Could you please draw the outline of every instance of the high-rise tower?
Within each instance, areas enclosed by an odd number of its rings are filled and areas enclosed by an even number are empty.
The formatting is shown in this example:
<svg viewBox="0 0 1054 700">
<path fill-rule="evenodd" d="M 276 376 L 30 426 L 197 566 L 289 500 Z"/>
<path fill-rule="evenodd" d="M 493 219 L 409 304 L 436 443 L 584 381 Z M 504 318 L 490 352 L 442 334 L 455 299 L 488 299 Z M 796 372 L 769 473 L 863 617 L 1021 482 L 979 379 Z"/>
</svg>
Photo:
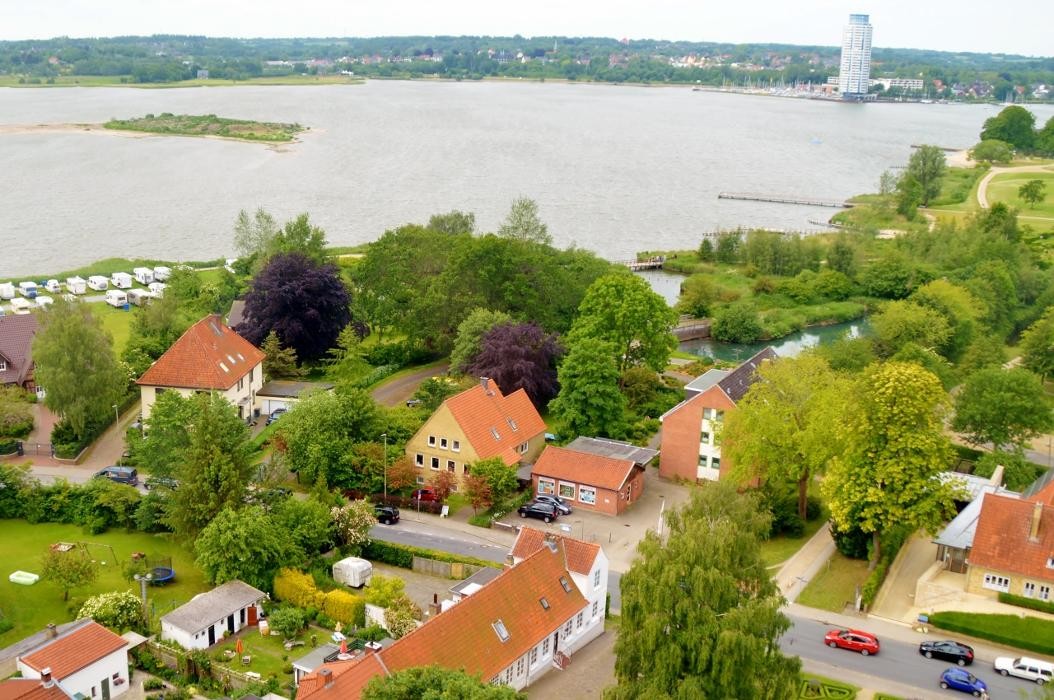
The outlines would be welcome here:
<svg viewBox="0 0 1054 700">
<path fill-rule="evenodd" d="M 843 97 L 851 98 L 859 98 L 867 94 L 869 89 L 872 40 L 872 26 L 869 22 L 869 15 L 859 14 L 851 14 L 843 32 L 839 85 L 839 90 Z"/>
</svg>

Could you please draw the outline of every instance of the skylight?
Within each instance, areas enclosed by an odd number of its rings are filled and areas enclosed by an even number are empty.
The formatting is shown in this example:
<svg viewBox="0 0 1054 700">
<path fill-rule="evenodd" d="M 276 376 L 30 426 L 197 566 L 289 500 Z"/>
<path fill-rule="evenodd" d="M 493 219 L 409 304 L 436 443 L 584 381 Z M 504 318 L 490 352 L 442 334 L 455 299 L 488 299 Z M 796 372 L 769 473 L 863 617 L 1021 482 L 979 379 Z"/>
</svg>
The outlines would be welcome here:
<svg viewBox="0 0 1054 700">
<path fill-rule="evenodd" d="M 497 634 L 501 642 L 506 642 L 511 638 L 502 620 L 499 619 L 492 623 L 493 628 Z"/>
<path fill-rule="evenodd" d="M 565 592 L 570 593 L 571 589 L 570 585 L 565 576 L 559 577 L 559 581 Z"/>
<path fill-rule="evenodd" d="M 544 597 L 540 597 L 539 601 L 544 610 L 548 610 L 550 607 L 548 600 Z"/>
<path fill-rule="evenodd" d="M 518 430 L 517 424 L 516 423 L 512 418 L 508 417 L 506 419 L 510 427 L 514 432 Z"/>
<path fill-rule="evenodd" d="M 218 364 L 223 371 L 229 373 L 229 370 L 225 363 L 224 364 L 221 360 Z"/>
<path fill-rule="evenodd" d="M 497 429 L 493 427 L 492 426 L 490 430 L 492 435 L 495 440 L 500 440 L 500 435 L 497 430 Z"/>
</svg>

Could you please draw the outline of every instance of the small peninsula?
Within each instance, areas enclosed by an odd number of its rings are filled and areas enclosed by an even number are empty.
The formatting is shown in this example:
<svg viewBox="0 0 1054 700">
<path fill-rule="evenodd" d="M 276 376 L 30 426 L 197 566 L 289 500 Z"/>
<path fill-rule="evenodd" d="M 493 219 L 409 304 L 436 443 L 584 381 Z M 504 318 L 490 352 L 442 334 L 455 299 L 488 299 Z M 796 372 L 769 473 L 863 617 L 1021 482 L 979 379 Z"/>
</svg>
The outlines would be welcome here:
<svg viewBox="0 0 1054 700">
<path fill-rule="evenodd" d="M 198 136 L 228 138 L 240 140 L 271 142 L 290 142 L 295 140 L 295 136 L 308 128 L 294 123 L 281 123 L 223 118 L 213 114 L 205 115 L 176 115 L 166 112 L 159 115 L 148 114 L 144 117 L 124 120 L 112 119 L 103 125 L 106 129 L 143 132 L 170 135 Z"/>
</svg>

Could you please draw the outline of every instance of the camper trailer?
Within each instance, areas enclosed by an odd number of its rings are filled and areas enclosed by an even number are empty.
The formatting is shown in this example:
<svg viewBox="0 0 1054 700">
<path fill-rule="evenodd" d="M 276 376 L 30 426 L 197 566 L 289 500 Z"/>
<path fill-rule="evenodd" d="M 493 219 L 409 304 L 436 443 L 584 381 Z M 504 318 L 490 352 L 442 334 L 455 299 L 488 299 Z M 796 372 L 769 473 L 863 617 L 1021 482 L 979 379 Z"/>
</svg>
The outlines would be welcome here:
<svg viewBox="0 0 1054 700">
<path fill-rule="evenodd" d="M 16 294 L 16 289 L 13 283 L 4 283 L 0 285 L 0 299 L 9 300 L 14 298 Z"/>
<path fill-rule="evenodd" d="M 141 307 L 145 306 L 153 300 L 155 296 L 152 292 L 142 289 L 132 289 L 127 292 L 127 299 L 130 304 Z"/>
<path fill-rule="evenodd" d="M 123 308 L 128 306 L 128 296 L 124 291 L 118 290 L 110 290 L 106 292 L 105 298 L 105 302 L 110 305 L 117 308 Z"/>
<path fill-rule="evenodd" d="M 56 279 L 48 279 L 43 285 L 47 292 L 54 294 L 61 292 L 61 287 L 60 282 Z"/>
<path fill-rule="evenodd" d="M 106 291 L 109 285 L 109 281 L 106 277 L 98 275 L 94 275 L 88 277 L 87 286 L 93 290 L 98 291 Z"/>
<path fill-rule="evenodd" d="M 138 283 L 145 286 L 148 285 L 154 281 L 154 272 L 152 268 L 140 267 L 133 268 L 133 276 Z"/>
<path fill-rule="evenodd" d="M 148 285 L 149 290 L 158 298 L 162 298 L 164 295 L 164 291 L 166 287 L 166 284 L 159 282 L 153 282 Z"/>
<path fill-rule="evenodd" d="M 11 307 L 12 313 L 16 315 L 24 315 L 29 314 L 34 306 L 34 304 L 27 299 L 21 297 L 12 299 L 10 303 Z"/>
<path fill-rule="evenodd" d="M 36 283 L 31 281 L 24 281 L 19 283 L 19 290 L 22 295 L 23 296 L 28 299 L 32 299 L 36 297 L 38 288 Z"/>
<path fill-rule="evenodd" d="M 110 278 L 110 281 L 113 286 L 118 289 L 128 289 L 132 287 L 133 283 L 132 277 L 128 273 L 120 272 L 113 272 Z"/>
<path fill-rule="evenodd" d="M 332 571 L 333 578 L 339 582 L 352 587 L 360 588 L 364 586 L 368 586 L 372 577 L 373 568 L 371 563 L 367 560 L 354 557 L 348 557 L 333 564 Z"/>
<path fill-rule="evenodd" d="M 46 308 L 50 306 L 54 303 L 54 299 L 52 297 L 43 295 L 38 295 L 35 300 L 38 307 L 42 308 Z"/>
<path fill-rule="evenodd" d="M 87 285 L 85 280 L 78 276 L 66 278 L 66 285 L 68 293 L 76 295 L 85 294 L 87 289 Z"/>
<path fill-rule="evenodd" d="M 158 266 L 153 268 L 153 276 L 155 281 L 160 282 L 167 281 L 171 275 L 171 268 L 164 266 Z"/>
</svg>

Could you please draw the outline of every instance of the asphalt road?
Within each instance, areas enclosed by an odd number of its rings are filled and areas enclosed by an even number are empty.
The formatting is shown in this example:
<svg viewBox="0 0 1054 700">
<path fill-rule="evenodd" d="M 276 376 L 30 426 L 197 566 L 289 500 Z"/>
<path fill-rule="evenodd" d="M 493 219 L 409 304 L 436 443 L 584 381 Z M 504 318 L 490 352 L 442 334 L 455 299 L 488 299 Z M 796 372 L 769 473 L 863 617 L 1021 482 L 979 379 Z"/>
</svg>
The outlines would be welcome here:
<svg viewBox="0 0 1054 700">
<path fill-rule="evenodd" d="M 814 661 L 840 671 L 876 677 L 915 690 L 915 698 L 965 698 L 970 696 L 960 692 L 939 689 L 940 674 L 954 663 L 927 659 L 918 653 L 918 645 L 887 638 L 880 638 L 881 648 L 879 655 L 864 657 L 857 653 L 841 649 L 830 649 L 823 644 L 824 634 L 833 627 L 818 620 L 791 615 L 792 627 L 780 641 L 784 653 L 799 655 L 806 669 Z M 991 658 L 979 658 L 966 669 L 988 684 L 990 698 L 1020 698 L 1022 692 L 1031 693 L 1037 689 L 1036 684 L 1020 679 L 1004 677 L 993 669 Z M 941 639 L 938 635 L 926 639 Z M 861 629 L 867 629 L 865 620 Z"/>
</svg>

